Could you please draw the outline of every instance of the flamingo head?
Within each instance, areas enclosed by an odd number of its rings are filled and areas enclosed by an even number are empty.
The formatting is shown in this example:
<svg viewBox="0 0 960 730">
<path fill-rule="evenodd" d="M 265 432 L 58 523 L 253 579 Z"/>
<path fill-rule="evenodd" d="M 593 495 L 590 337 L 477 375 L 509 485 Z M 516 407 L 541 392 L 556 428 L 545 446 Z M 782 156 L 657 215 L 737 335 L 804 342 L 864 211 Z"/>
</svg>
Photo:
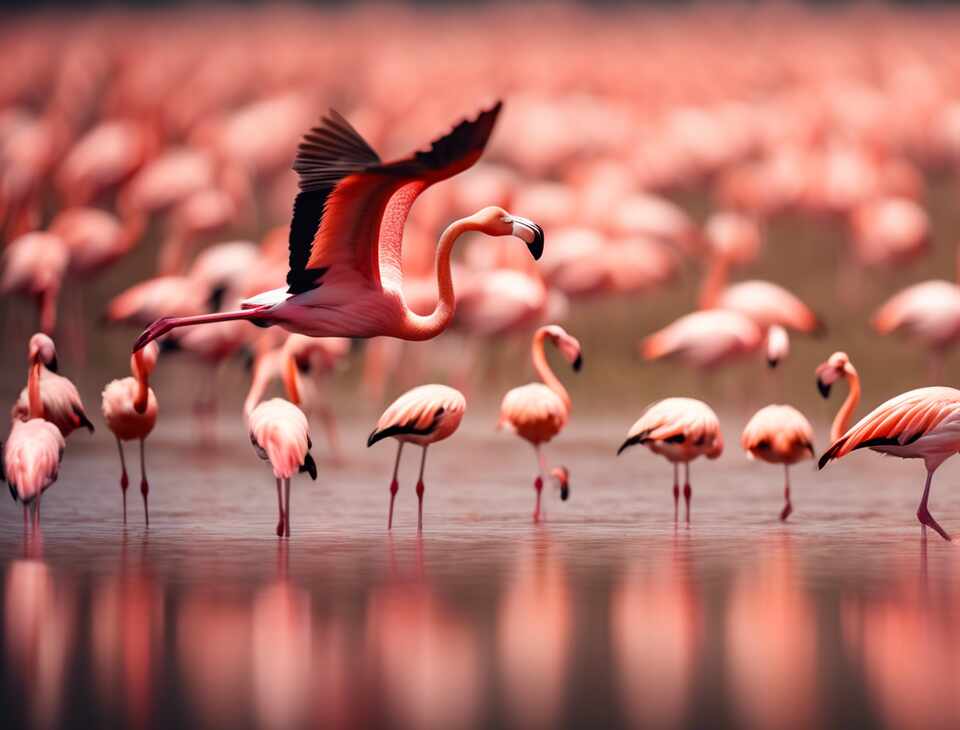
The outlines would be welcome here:
<svg viewBox="0 0 960 730">
<path fill-rule="evenodd" d="M 480 231 L 492 236 L 505 236 L 512 235 L 524 241 L 534 259 L 539 260 L 542 255 L 544 246 L 544 233 L 542 228 L 531 220 L 511 214 L 498 206 L 489 206 L 479 211 L 473 216 L 474 222 Z"/>
<path fill-rule="evenodd" d="M 839 351 L 833 354 L 816 368 L 817 386 L 820 393 L 824 398 L 829 397 L 831 387 L 834 382 L 850 373 L 852 366 L 848 356 L 845 352 Z"/>
<path fill-rule="evenodd" d="M 53 372 L 57 372 L 58 366 L 56 350 L 54 342 L 48 335 L 41 333 L 36 333 L 30 338 L 28 346 L 28 359 L 31 364 L 41 363 Z"/>
<path fill-rule="evenodd" d="M 569 470 L 564 466 L 560 466 L 552 468 L 550 473 L 552 478 L 555 480 L 560 490 L 560 494 L 561 500 L 566 501 L 569 497 L 570 492 L 569 477 Z"/>
<path fill-rule="evenodd" d="M 575 372 L 579 372 L 582 367 L 583 358 L 581 345 L 578 340 L 566 332 L 563 328 L 558 325 L 549 325 L 543 328 L 545 333 L 558 348 L 563 355 L 572 365 Z"/>
</svg>

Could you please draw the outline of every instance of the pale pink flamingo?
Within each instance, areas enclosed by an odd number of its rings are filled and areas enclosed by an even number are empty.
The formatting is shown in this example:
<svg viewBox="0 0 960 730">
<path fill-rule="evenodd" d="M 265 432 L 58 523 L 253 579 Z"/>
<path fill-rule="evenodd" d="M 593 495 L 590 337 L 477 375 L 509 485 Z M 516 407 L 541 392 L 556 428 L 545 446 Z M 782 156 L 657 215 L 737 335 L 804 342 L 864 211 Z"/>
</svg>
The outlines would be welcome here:
<svg viewBox="0 0 960 730">
<path fill-rule="evenodd" d="M 535 370 L 542 382 L 532 383 L 514 388 L 507 392 L 502 400 L 498 428 L 511 431 L 531 444 L 536 452 L 538 464 L 538 474 L 534 482 L 536 497 L 533 520 L 539 523 L 541 514 L 541 495 L 545 478 L 549 473 L 542 450 L 542 445 L 555 437 L 564 427 L 568 421 L 572 405 L 569 393 L 551 369 L 544 352 L 544 343 L 549 339 L 572 365 L 576 373 L 582 368 L 582 353 L 580 343 L 559 325 L 548 325 L 539 328 L 533 335 L 532 346 L 532 359 Z M 568 481 L 558 481 L 562 498 L 566 499 L 569 493 Z"/>
<path fill-rule="evenodd" d="M 112 298 L 107 306 L 106 319 L 113 323 L 128 323 L 144 326 L 163 314 L 175 314 L 179 316 L 196 315 L 207 310 L 208 300 L 211 293 L 187 276 L 157 276 L 134 285 Z"/>
<path fill-rule="evenodd" d="M 160 249 L 158 264 L 158 273 L 170 275 L 182 272 L 190 262 L 189 257 L 196 245 L 207 237 L 221 232 L 233 225 L 239 213 L 237 201 L 226 191 L 217 187 L 210 187 L 193 192 L 171 210 L 168 217 L 168 234 Z"/>
<path fill-rule="evenodd" d="M 422 531 L 422 521 L 424 486 L 423 479 L 427 450 L 430 445 L 450 437 L 459 426 L 466 408 L 466 400 L 460 392 L 448 386 L 437 384 L 430 384 L 414 388 L 401 396 L 385 410 L 367 440 L 368 447 L 385 438 L 394 438 L 399 443 L 390 488 L 390 502 L 388 516 L 388 530 L 392 529 L 393 509 L 396 494 L 399 488 L 397 476 L 404 443 L 412 443 L 422 448 L 420 469 L 416 490 L 418 501 L 418 532 Z"/>
<path fill-rule="evenodd" d="M 281 354 L 277 351 L 264 351 L 259 354 L 254 363 L 253 380 L 244 404 L 244 412 L 251 442 L 256 453 L 263 460 L 270 462 L 276 481 L 279 517 L 276 533 L 280 537 L 290 537 L 290 480 L 295 473 L 306 471 L 314 481 L 317 476 L 316 465 L 310 451 L 311 443 L 307 418 L 299 408 L 287 400 L 276 398 L 260 402 L 275 366 L 272 361 Z"/>
<path fill-rule="evenodd" d="M 926 252 L 931 244 L 931 226 L 928 214 L 918 203 L 910 199 L 894 197 L 882 197 L 867 201 L 853 210 L 850 220 L 854 251 L 860 263 L 866 266 L 897 266 L 911 262 Z"/>
<path fill-rule="evenodd" d="M 59 237 L 66 246 L 69 254 L 69 273 L 87 276 L 99 273 L 125 255 L 138 243 L 145 230 L 146 220 L 142 216 L 136 215 L 124 221 L 104 210 L 87 207 L 69 207 L 59 212 L 48 227 L 49 232 Z"/>
<path fill-rule="evenodd" d="M 683 397 L 671 397 L 652 403 L 629 429 L 625 440 L 618 449 L 617 455 L 637 444 L 643 445 L 656 454 L 661 455 L 673 464 L 674 478 L 673 487 L 674 507 L 674 522 L 678 522 L 680 488 L 679 481 L 679 464 L 684 464 L 684 485 L 685 515 L 686 523 L 690 525 L 690 507 L 692 495 L 689 473 L 690 462 L 701 456 L 716 460 L 723 452 L 723 440 L 717 416 L 707 404 L 699 400 Z"/>
<path fill-rule="evenodd" d="M 947 387 L 934 386 L 911 390 L 887 401 L 874 409 L 848 430 L 820 457 L 819 464 L 821 469 L 831 460 L 840 458 L 857 449 L 865 448 L 902 458 L 923 458 L 927 473 L 922 497 L 916 513 L 925 533 L 928 525 L 949 542 L 950 537 L 929 512 L 927 503 L 933 476 L 941 464 L 960 450 L 960 391 Z"/>
<path fill-rule="evenodd" d="M 29 421 L 13 420 L 11 431 L 3 447 L 2 475 L 10 488 L 11 496 L 24 505 L 24 526 L 28 524 L 28 505 L 33 505 L 33 521 L 35 530 L 39 527 L 41 494 L 56 481 L 65 445 L 64 437 L 53 423 L 45 420 L 40 384 L 41 370 L 43 366 L 39 353 L 32 354 L 28 381 L 29 403 Z"/>
<path fill-rule="evenodd" d="M 801 461 L 814 457 L 813 436 L 813 429 L 808 419 L 794 407 L 787 405 L 769 405 L 756 412 L 748 422 L 741 437 L 741 444 L 750 459 L 757 459 L 773 464 L 782 464 L 784 468 L 784 499 L 785 503 L 780 515 L 781 521 L 785 521 L 793 511 L 790 486 L 789 467 Z"/>
<path fill-rule="evenodd" d="M 848 395 L 835 416 L 830 429 L 830 443 L 837 441 L 849 428 L 853 414 L 859 403 L 861 395 L 860 379 L 857 371 L 846 352 L 839 351 L 834 353 L 816 368 L 817 387 L 821 395 L 825 398 L 829 397 L 832 385 L 839 379 L 847 380 L 849 387 Z"/>
<path fill-rule="evenodd" d="M 69 250 L 60 236 L 46 232 L 31 232 L 17 237 L 4 250 L 2 256 L 3 273 L 0 279 L 0 294 L 16 294 L 34 299 L 37 303 L 39 318 L 39 327 L 43 332 L 52 335 L 56 326 L 58 298 L 69 260 Z"/>
<path fill-rule="evenodd" d="M 39 385 L 44 419 L 54 424 L 65 438 L 78 428 L 86 428 L 90 433 L 94 433 L 94 427 L 87 416 L 79 393 L 75 385 L 67 378 L 58 374 L 58 363 L 55 345 L 51 337 L 38 332 L 31 337 L 28 346 L 28 362 L 32 365 L 39 362 Z M 30 420 L 29 385 L 22 390 L 11 412 L 11 419 L 23 421 Z"/>
<path fill-rule="evenodd" d="M 136 349 L 176 327 L 242 318 L 264 326 L 279 325 L 288 331 L 317 336 L 371 337 L 385 335 L 413 341 L 435 337 L 449 325 L 456 305 L 450 272 L 452 245 L 464 232 L 479 231 L 492 236 L 516 236 L 523 239 L 536 259 L 543 251 L 543 231 L 535 224 L 492 206 L 453 223 L 442 233 L 435 258 L 440 298 L 432 315 L 417 315 L 406 306 L 402 293 L 402 273 L 399 267 L 403 222 L 417 195 L 428 186 L 470 167 L 483 151 L 500 109 L 499 103 L 472 122 L 464 122 L 426 151 L 405 160 L 385 165 L 345 119 L 334 113 L 303 138 L 294 166 L 301 176 L 301 191 L 296 200 L 291 229 L 291 251 L 287 287 L 269 291 L 245 301 L 241 310 L 189 317 L 164 317 L 149 327 L 134 344 Z"/>
<path fill-rule="evenodd" d="M 149 526 L 148 496 L 149 488 L 145 467 L 145 441 L 154 428 L 158 414 L 158 404 L 156 396 L 149 384 L 149 378 L 156 365 L 160 348 L 154 343 L 131 356 L 130 365 L 133 376 L 111 381 L 105 387 L 102 394 L 102 411 L 108 427 L 116 438 L 122 469 L 120 484 L 123 501 L 123 524 L 127 523 L 126 492 L 129 485 L 122 442 L 135 440 L 140 442 L 141 483 L 140 488 L 144 504 L 146 526 Z"/>
</svg>

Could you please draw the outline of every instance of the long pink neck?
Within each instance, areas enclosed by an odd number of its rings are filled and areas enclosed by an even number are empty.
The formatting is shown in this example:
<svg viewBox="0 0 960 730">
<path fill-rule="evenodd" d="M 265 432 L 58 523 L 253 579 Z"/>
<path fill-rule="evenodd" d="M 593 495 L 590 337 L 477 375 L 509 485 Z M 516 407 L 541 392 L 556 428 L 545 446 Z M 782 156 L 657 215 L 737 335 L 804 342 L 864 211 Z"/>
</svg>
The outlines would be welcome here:
<svg viewBox="0 0 960 730">
<path fill-rule="evenodd" d="M 253 378 L 250 389 L 244 403 L 244 413 L 247 420 L 262 398 L 270 379 L 269 369 L 266 365 L 266 360 L 269 355 L 265 353 L 257 356 L 255 361 L 253 371 Z"/>
<path fill-rule="evenodd" d="M 42 364 L 38 361 L 31 365 L 28 378 L 28 397 L 29 415 L 31 419 L 36 418 L 43 418 L 43 407 L 40 389 L 40 380 Z"/>
<path fill-rule="evenodd" d="M 568 413 L 571 409 L 572 404 L 569 394 L 561 382 L 556 376 L 547 362 L 544 350 L 544 344 L 547 334 L 546 328 L 539 328 L 534 336 L 532 346 L 532 358 L 535 370 L 540 378 L 552 391 L 558 395 L 563 402 Z"/>
<path fill-rule="evenodd" d="M 861 394 L 861 388 L 858 373 L 852 364 L 847 364 L 845 372 L 849 387 L 849 392 L 847 397 L 837 413 L 831 427 L 830 436 L 831 442 L 836 442 L 848 430 L 852 416 L 859 402 Z"/>
<path fill-rule="evenodd" d="M 709 309 L 716 306 L 721 294 L 727 285 L 730 265 L 726 257 L 720 254 L 713 254 L 710 259 L 707 272 L 702 283 L 699 298 L 699 308 L 704 309 Z"/>
<path fill-rule="evenodd" d="M 138 413 L 145 413 L 149 395 L 149 373 L 144 361 L 144 357 L 143 350 L 138 350 L 133 355 L 132 370 L 138 384 L 137 393 L 134 402 L 134 410 Z"/>
</svg>

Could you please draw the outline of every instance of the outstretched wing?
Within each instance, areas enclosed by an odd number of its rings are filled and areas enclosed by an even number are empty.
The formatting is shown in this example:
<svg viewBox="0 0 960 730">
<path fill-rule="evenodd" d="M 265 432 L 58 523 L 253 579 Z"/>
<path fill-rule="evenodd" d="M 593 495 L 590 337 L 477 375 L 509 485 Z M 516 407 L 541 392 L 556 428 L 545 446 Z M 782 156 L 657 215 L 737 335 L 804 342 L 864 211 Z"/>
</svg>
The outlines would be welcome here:
<svg viewBox="0 0 960 730">
<path fill-rule="evenodd" d="M 383 287 L 382 274 L 398 287 L 400 282 L 400 245 L 406 216 L 417 195 L 430 185 L 453 175 L 473 165 L 485 149 L 501 106 L 499 102 L 472 121 L 463 121 L 448 134 L 434 142 L 429 150 L 418 152 L 406 159 L 384 164 L 373 150 L 343 117 L 333 111 L 305 135 L 298 149 L 293 168 L 300 177 L 300 192 L 295 200 L 290 232 L 290 268 L 287 278 L 290 293 L 296 294 L 320 286 L 332 268 L 345 267 L 361 277 L 372 287 Z M 394 195 L 406 187 L 405 195 Z M 381 253 L 381 245 L 390 249 Z"/>
</svg>

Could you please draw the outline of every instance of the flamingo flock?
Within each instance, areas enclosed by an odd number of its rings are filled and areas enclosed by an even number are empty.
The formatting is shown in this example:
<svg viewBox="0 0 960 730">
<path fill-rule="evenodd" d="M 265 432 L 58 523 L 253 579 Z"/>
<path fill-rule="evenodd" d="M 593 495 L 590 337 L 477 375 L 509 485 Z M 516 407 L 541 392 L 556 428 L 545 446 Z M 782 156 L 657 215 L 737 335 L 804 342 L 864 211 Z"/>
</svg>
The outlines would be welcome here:
<svg viewBox="0 0 960 730">
<path fill-rule="evenodd" d="M 561 437 L 573 414 L 571 393 L 548 363 L 547 344 L 580 371 L 584 350 L 598 340 L 577 317 L 599 299 L 630 313 L 687 280 L 697 281 L 697 294 L 625 343 L 658 377 L 658 397 L 629 429 L 617 453 L 639 444 L 673 464 L 674 523 L 691 524 L 690 461 L 722 457 L 724 440 L 716 410 L 671 382 L 672 363 L 688 364 L 706 379 L 736 360 L 751 375 L 793 359 L 826 333 L 831 302 L 815 301 L 800 283 L 752 278 L 751 267 L 772 252 L 783 220 L 821 227 L 849 244 L 836 252 L 838 300 L 854 303 L 940 245 L 926 203 L 937 174 L 960 167 L 960 80 L 956 50 L 935 31 L 957 15 L 943 8 L 922 16 L 876 7 L 857 7 L 826 19 L 797 7 L 750 10 L 756 31 L 747 39 L 734 16 L 700 7 L 669 17 L 623 11 L 602 14 L 571 6 L 546 9 L 520 48 L 512 32 L 523 12 L 500 9 L 485 16 L 484 35 L 431 33 L 431 24 L 402 9 L 391 15 L 397 48 L 374 45 L 383 19 L 367 11 L 314 15 L 307 9 L 202 11 L 193 34 L 175 12 L 145 24 L 138 17 L 106 12 L 97 26 L 68 32 L 24 16 L 3 30 L 11 55 L 35 60 L 0 78 L 0 279 L 10 348 L 21 352 L 23 321 L 29 321 L 28 370 L 3 449 L 3 476 L 38 530 L 41 495 L 56 481 L 67 438 L 78 429 L 94 430 L 76 386 L 59 372 L 56 337 L 75 373 L 86 366 L 81 322 L 95 318 L 112 328 L 138 327 L 128 377 L 105 384 L 101 412 L 119 450 L 124 524 L 128 478 L 123 443 L 139 441 L 144 521 L 149 524 L 145 441 L 158 425 L 157 373 L 169 358 L 191 357 L 212 375 L 193 384 L 198 421 L 241 401 L 218 383 L 223 364 L 246 355 L 253 377 L 241 411 L 256 455 L 270 464 L 277 491 L 279 538 L 291 535 L 291 484 L 301 472 L 318 481 L 309 415 L 321 419 L 334 463 L 345 461 L 325 381 L 362 345 L 368 389 L 375 403 L 405 377 L 413 387 L 386 408 L 366 442 L 397 440 L 386 527 L 392 529 L 402 447 L 421 446 L 417 529 L 422 531 L 427 447 L 457 435 L 490 344 L 530 342 L 537 381 L 505 392 L 496 427 L 529 442 L 537 458 L 533 522 L 545 522 L 544 486 L 569 499 L 572 469 L 548 460 L 546 444 Z M 933 474 L 960 446 L 960 391 L 941 386 L 947 353 L 960 341 L 960 286 L 951 277 L 911 284 L 877 307 L 863 328 L 879 335 L 903 334 L 929 353 L 927 385 L 891 398 L 855 423 L 861 395 L 859 376 L 846 352 L 836 352 L 815 369 L 816 385 L 825 398 L 839 379 L 850 387 L 819 454 L 813 424 L 793 405 L 768 402 L 745 421 L 740 444 L 749 459 L 784 466 L 782 522 L 794 514 L 790 467 L 814 457 L 820 467 L 861 448 L 924 461 L 927 475 L 916 517 L 949 541 L 927 507 Z M 90 312 L 83 291 L 110 278 L 111 298 L 103 312 Z M 594 48 L 592 64 L 571 63 L 565 48 L 575 39 Z M 651 63 L 634 51 L 637 20 L 651 31 Z M 271 62 L 236 50 L 246 44 L 287 49 Z M 308 29 L 317 16 L 326 21 L 331 43 L 320 49 Z M 153 275 L 129 280 L 127 265 L 150 259 Z M 424 69 L 453 68 L 447 94 Z M 427 368 L 454 382 L 425 384 Z M 266 397 L 274 379 L 280 379 L 285 397 Z M 383 159 L 375 148 L 415 151 Z M 839 58 L 835 68 L 809 59 Z M 684 204 L 702 193 L 707 206 Z"/>
</svg>

